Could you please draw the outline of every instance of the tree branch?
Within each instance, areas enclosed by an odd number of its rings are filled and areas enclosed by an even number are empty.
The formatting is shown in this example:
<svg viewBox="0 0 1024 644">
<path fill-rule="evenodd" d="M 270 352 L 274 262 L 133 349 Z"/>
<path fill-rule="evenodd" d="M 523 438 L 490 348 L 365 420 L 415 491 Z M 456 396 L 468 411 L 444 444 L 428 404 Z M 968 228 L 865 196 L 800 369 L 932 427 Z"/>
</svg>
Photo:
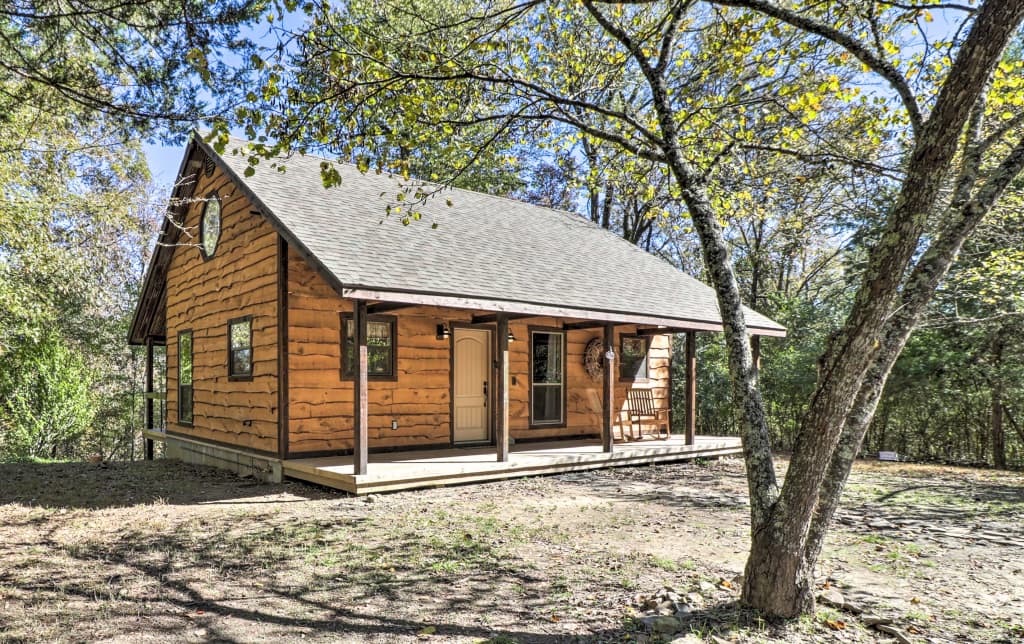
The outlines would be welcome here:
<svg viewBox="0 0 1024 644">
<path fill-rule="evenodd" d="M 707 0 L 714 4 L 750 9 L 781 21 L 806 32 L 820 36 L 842 47 L 867 66 L 885 79 L 900 97 L 915 132 L 919 132 L 923 123 L 923 118 L 915 95 L 898 69 L 888 61 L 872 52 L 869 48 L 853 37 L 833 27 L 768 0 Z"/>
</svg>

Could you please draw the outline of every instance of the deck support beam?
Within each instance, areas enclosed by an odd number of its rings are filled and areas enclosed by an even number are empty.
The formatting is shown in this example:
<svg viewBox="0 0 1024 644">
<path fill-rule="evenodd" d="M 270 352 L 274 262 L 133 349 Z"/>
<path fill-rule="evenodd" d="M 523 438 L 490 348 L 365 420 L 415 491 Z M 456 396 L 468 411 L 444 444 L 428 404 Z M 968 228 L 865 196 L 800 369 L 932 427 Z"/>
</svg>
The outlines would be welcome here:
<svg viewBox="0 0 1024 644">
<path fill-rule="evenodd" d="M 509 378 L 510 374 L 508 340 L 509 331 L 508 326 L 509 316 L 505 314 L 496 314 L 496 363 L 495 420 L 495 439 L 497 450 L 497 462 L 505 462 L 509 461 Z"/>
<path fill-rule="evenodd" d="M 353 305 L 353 320 L 356 355 L 356 365 L 353 382 L 354 390 L 354 403 L 353 416 L 354 426 L 353 467 L 355 475 L 366 475 L 368 465 L 368 380 L 367 376 L 368 366 L 367 331 L 367 304 L 365 300 L 354 300 Z"/>
<path fill-rule="evenodd" d="M 696 400 L 697 378 L 696 343 L 696 331 L 687 331 L 685 338 L 686 383 L 685 416 L 685 444 L 690 445 L 695 445 L 696 429 Z"/>
<path fill-rule="evenodd" d="M 604 381 L 602 407 L 603 411 L 602 444 L 604 453 L 613 453 L 614 395 L 614 324 L 607 323 L 604 327 L 604 346 L 605 350 L 604 361 Z"/>
<path fill-rule="evenodd" d="M 150 431 L 154 429 L 154 402 L 153 395 L 154 379 L 154 358 L 153 339 L 147 336 L 145 344 L 145 361 L 144 404 L 145 430 Z M 154 458 L 154 440 L 148 437 L 144 439 L 144 459 L 151 462 Z"/>
</svg>

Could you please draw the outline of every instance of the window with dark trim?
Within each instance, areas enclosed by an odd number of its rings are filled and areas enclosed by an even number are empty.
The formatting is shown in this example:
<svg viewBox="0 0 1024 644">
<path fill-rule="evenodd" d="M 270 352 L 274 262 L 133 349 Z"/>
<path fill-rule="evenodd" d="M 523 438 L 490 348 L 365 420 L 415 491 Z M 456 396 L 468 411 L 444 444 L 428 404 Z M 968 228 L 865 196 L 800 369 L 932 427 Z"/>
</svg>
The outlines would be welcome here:
<svg viewBox="0 0 1024 644">
<path fill-rule="evenodd" d="M 530 355 L 531 363 L 530 386 L 530 426 L 555 426 L 565 424 L 565 335 L 562 331 L 530 330 Z"/>
<path fill-rule="evenodd" d="M 252 378 L 253 357 L 252 340 L 252 316 L 247 316 L 228 321 L 228 370 L 230 378 L 236 380 L 247 380 Z"/>
<path fill-rule="evenodd" d="M 193 335 L 191 330 L 178 332 L 178 423 L 185 425 L 191 425 L 193 421 Z"/>
<path fill-rule="evenodd" d="M 623 335 L 620 339 L 620 357 L 619 362 L 620 380 L 629 381 L 644 381 L 648 379 L 648 354 L 650 338 L 636 335 Z"/>
<path fill-rule="evenodd" d="M 386 380 L 396 379 L 396 334 L 397 320 L 396 316 L 370 315 L 367 319 L 367 373 L 369 379 Z M 355 329 L 352 314 L 344 313 L 341 317 L 342 339 L 342 356 L 341 375 L 343 379 L 352 379 L 355 375 L 357 353 L 355 347 Z"/>
<path fill-rule="evenodd" d="M 218 195 L 214 193 L 206 197 L 200 221 L 200 248 L 205 259 L 214 257 L 221 233 L 221 203 Z"/>
</svg>

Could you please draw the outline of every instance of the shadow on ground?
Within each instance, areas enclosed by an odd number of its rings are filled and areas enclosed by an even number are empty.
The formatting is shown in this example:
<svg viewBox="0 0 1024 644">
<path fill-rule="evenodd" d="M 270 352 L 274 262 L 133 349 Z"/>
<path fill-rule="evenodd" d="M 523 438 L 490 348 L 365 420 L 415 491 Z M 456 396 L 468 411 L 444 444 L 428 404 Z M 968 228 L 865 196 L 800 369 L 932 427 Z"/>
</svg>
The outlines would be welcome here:
<svg viewBox="0 0 1024 644">
<path fill-rule="evenodd" d="M 273 485 L 236 477 L 210 468 L 166 460 L 157 461 L 115 462 L 105 465 L 89 463 L 0 463 L 0 505 L 11 504 L 48 508 L 89 509 L 115 508 L 151 503 L 182 505 L 228 501 L 235 503 L 284 492 L 310 499 L 331 496 L 331 492 L 300 484 Z M 282 503 L 278 499 L 261 502 Z"/>
<path fill-rule="evenodd" d="M 365 517 L 352 516 L 301 522 L 269 519 L 243 526 L 231 518 L 189 524 L 189 528 L 157 533 L 135 530 L 124 532 L 116 539 L 90 539 L 71 544 L 59 532 L 26 543 L 6 542 L 7 550 L 43 549 L 55 555 L 0 572 L 0 587 L 14 587 L 31 597 L 37 620 L 46 623 L 72 620 L 74 639 L 145 634 L 148 638 L 189 639 L 224 642 L 287 638 L 334 639 L 342 635 L 349 641 L 389 641 L 426 634 L 444 638 L 547 643 L 573 641 L 576 637 L 529 627 L 541 615 L 556 615 L 562 608 L 547 580 L 528 564 L 502 548 L 506 538 L 484 531 L 446 534 L 443 526 L 412 523 L 390 531 Z M 477 624 L 453 623 L 452 615 L 481 616 Z M 615 639 L 600 632 L 590 632 L 587 641 Z"/>
</svg>

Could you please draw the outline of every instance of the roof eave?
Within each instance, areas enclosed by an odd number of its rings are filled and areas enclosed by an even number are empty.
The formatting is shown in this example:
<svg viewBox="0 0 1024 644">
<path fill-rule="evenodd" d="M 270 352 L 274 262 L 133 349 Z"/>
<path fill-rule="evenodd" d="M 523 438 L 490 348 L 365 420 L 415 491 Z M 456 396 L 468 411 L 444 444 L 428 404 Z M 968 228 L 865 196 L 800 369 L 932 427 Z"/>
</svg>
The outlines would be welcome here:
<svg viewBox="0 0 1024 644">
<path fill-rule="evenodd" d="M 153 283 L 154 275 L 154 268 L 161 253 L 174 251 L 166 246 L 160 246 L 159 242 L 165 238 L 170 229 L 171 222 L 169 216 L 165 216 L 156 239 L 158 244 L 150 257 L 128 331 L 128 346 L 140 346 L 145 344 L 147 333 L 139 328 L 141 311 L 149 293 L 155 287 Z M 182 157 L 171 194 L 171 200 L 177 191 L 194 150 L 197 133 L 193 132 L 189 139 Z"/>
<path fill-rule="evenodd" d="M 662 315 L 572 307 L 534 302 L 492 299 L 463 295 L 392 290 L 378 287 L 349 286 L 342 289 L 341 295 L 347 298 L 462 309 L 482 310 L 509 314 L 547 316 L 625 324 L 637 324 L 700 331 L 722 332 L 723 326 L 720 320 L 668 317 Z M 787 331 L 783 326 L 771 327 L 748 325 L 749 335 L 785 337 Z"/>
</svg>

